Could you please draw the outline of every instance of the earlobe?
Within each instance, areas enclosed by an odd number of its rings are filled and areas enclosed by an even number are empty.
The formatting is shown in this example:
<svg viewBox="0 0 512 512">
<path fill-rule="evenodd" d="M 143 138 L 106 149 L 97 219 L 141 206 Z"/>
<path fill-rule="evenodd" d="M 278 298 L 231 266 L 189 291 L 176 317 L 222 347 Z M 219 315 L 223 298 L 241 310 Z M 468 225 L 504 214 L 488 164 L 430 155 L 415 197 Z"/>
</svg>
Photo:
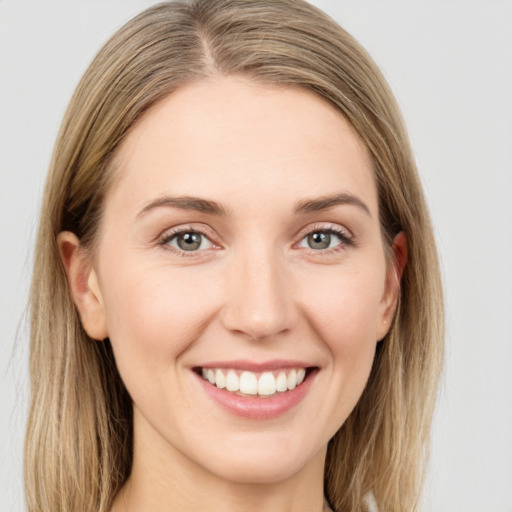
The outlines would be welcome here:
<svg viewBox="0 0 512 512">
<path fill-rule="evenodd" d="M 392 258 L 388 266 L 386 281 L 385 291 L 382 304 L 382 311 L 381 320 L 377 334 L 377 340 L 380 341 L 388 332 L 396 310 L 400 289 L 400 284 L 407 261 L 408 253 L 406 232 L 401 231 L 394 237 L 392 245 Z"/>
<path fill-rule="evenodd" d="M 66 231 L 59 233 L 57 240 L 61 258 L 65 269 L 69 288 L 74 302 L 77 308 L 84 329 L 91 338 L 98 340 L 104 340 L 108 335 L 104 306 L 97 275 L 92 265 L 91 259 L 87 253 L 81 246 L 78 238 L 73 232 Z"/>
</svg>

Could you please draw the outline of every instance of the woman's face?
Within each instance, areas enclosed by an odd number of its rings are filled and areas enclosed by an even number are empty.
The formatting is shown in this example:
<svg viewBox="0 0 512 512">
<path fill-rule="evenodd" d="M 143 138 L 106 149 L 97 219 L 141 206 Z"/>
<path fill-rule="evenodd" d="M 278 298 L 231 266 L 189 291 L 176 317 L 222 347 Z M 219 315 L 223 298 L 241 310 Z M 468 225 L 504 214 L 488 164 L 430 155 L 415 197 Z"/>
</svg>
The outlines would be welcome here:
<svg viewBox="0 0 512 512">
<path fill-rule="evenodd" d="M 178 460 L 191 471 L 203 471 L 238 482 L 274 482 L 291 476 L 313 464 L 322 465 L 327 443 L 352 411 L 366 384 L 377 344 L 388 330 L 396 299 L 396 283 L 387 267 L 379 225 L 376 188 L 367 151 L 346 121 L 329 104 L 301 89 L 259 85 L 238 77 L 212 79 L 182 88 L 153 107 L 132 129 L 117 153 L 117 180 L 107 196 L 97 247 L 87 279 L 88 301 L 77 301 L 86 330 L 96 338 L 109 336 L 121 376 L 134 402 L 135 451 L 155 461 Z M 95 315 L 86 310 L 96 307 Z"/>
</svg>

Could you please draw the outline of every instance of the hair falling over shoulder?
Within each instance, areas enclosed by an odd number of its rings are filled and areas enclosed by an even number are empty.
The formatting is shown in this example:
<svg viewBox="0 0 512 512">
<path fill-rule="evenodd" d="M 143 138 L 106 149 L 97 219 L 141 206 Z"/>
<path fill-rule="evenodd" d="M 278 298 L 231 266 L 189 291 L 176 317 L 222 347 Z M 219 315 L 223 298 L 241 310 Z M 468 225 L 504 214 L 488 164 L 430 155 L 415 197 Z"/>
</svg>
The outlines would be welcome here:
<svg viewBox="0 0 512 512">
<path fill-rule="evenodd" d="M 30 297 L 31 325 L 30 359 L 31 401 L 25 448 L 25 485 L 29 512 L 108 512 L 116 494 L 129 476 L 132 459 L 132 402 L 119 376 L 108 340 L 101 342 L 90 339 L 83 330 L 68 287 L 55 238 L 63 230 L 73 231 L 86 247 L 93 246 L 102 214 L 103 199 L 115 176 L 111 157 L 131 127 L 152 105 L 181 86 L 214 75 L 243 75 L 259 82 L 308 89 L 333 104 L 351 124 L 371 154 L 378 191 L 381 229 L 389 249 L 394 236 L 402 229 L 407 235 L 408 259 L 402 280 L 398 309 L 389 333 L 379 344 L 370 379 L 357 406 L 329 444 L 325 472 L 325 491 L 331 506 L 336 512 L 363 512 L 364 496 L 371 490 L 381 511 L 416 511 L 428 453 L 430 427 L 443 355 L 443 301 L 439 266 L 429 214 L 401 115 L 387 84 L 370 57 L 352 37 L 324 13 L 301 0 L 198 0 L 191 2 L 164 2 L 144 11 L 119 30 L 98 53 L 84 75 L 69 104 L 54 149 L 43 198 Z"/>
</svg>

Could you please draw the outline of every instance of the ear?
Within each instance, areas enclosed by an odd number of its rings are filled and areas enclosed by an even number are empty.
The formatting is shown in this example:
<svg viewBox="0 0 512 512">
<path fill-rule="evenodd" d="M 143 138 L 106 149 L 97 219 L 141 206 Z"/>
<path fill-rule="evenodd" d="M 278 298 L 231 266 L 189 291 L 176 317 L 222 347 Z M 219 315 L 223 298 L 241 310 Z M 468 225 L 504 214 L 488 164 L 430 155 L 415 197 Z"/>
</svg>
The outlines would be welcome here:
<svg viewBox="0 0 512 512">
<path fill-rule="evenodd" d="M 88 254 L 80 245 L 80 241 L 74 233 L 67 231 L 59 233 L 57 240 L 61 258 L 65 268 L 69 288 L 74 302 L 78 310 L 83 327 L 87 334 L 93 339 L 102 340 L 108 337 L 103 299 L 99 288 L 97 276 Z"/>
<path fill-rule="evenodd" d="M 392 245 L 392 258 L 388 265 L 385 289 L 381 304 L 381 316 L 377 331 L 377 341 L 382 340 L 389 330 L 396 310 L 400 289 L 400 283 L 407 260 L 408 253 L 407 244 L 407 240 L 405 232 L 401 231 L 394 237 Z"/>
</svg>

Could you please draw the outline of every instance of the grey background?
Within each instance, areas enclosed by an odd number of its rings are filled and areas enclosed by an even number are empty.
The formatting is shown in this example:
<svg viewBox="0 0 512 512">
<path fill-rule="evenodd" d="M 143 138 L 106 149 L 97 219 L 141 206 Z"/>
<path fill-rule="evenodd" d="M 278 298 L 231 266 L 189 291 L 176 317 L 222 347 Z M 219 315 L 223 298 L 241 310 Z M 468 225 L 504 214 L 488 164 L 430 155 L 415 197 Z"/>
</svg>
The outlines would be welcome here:
<svg viewBox="0 0 512 512">
<path fill-rule="evenodd" d="M 512 512 L 512 2 L 507 0 L 445 1 L 320 0 L 313 2 L 331 14 L 366 47 L 383 70 L 397 96 L 407 122 L 436 227 L 445 281 L 448 320 L 446 368 L 433 430 L 432 457 L 424 499 L 425 512 Z M 24 509 L 21 479 L 23 434 L 28 392 L 27 357 L 27 327 L 23 317 L 30 272 L 35 228 L 43 181 L 60 121 L 76 83 L 100 45 L 126 20 L 153 2 L 144 0 L 77 1 L 3 0 L 0 6 L 0 327 L 0 512 L 12 512 Z"/>
</svg>

